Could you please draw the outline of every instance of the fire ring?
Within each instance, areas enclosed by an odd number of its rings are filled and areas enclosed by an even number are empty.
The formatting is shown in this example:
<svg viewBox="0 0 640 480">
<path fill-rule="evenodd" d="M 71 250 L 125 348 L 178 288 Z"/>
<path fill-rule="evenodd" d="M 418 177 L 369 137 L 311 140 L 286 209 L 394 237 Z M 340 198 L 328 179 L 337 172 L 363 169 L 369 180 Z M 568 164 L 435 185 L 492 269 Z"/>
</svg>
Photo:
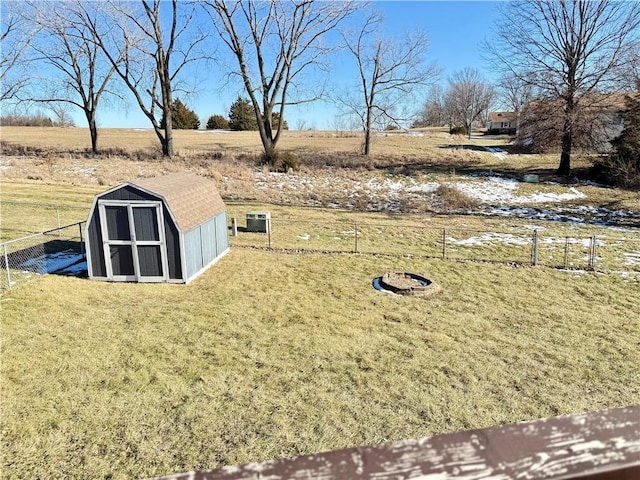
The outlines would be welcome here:
<svg viewBox="0 0 640 480">
<path fill-rule="evenodd" d="M 421 275 L 407 272 L 390 272 L 374 279 L 372 283 L 377 290 L 385 291 L 391 293 L 408 296 L 428 297 L 439 291 L 439 287 L 431 280 Z"/>
</svg>

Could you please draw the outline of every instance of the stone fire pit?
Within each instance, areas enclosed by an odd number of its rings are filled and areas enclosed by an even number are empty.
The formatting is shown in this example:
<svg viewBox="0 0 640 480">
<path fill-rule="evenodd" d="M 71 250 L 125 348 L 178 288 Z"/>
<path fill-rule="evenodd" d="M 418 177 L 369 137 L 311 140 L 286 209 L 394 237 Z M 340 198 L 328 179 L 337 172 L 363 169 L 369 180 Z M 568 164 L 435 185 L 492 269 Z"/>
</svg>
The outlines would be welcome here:
<svg viewBox="0 0 640 480">
<path fill-rule="evenodd" d="M 425 297 L 429 297 L 438 291 L 439 287 L 431 280 L 423 276 L 414 273 L 402 272 L 385 273 L 382 277 L 377 277 L 373 282 L 373 286 L 377 289 L 401 295 Z"/>
</svg>

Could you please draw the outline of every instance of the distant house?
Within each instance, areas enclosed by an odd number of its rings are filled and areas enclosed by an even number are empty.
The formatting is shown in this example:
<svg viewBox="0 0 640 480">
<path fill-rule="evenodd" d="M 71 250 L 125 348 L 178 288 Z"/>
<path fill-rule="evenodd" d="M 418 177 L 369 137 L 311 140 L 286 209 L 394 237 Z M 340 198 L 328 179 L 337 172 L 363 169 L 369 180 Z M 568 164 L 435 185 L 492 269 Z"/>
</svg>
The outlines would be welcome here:
<svg viewBox="0 0 640 480">
<path fill-rule="evenodd" d="M 490 134 L 510 134 L 512 135 L 516 133 L 517 123 L 516 112 L 491 112 L 487 124 L 487 132 Z"/>
</svg>

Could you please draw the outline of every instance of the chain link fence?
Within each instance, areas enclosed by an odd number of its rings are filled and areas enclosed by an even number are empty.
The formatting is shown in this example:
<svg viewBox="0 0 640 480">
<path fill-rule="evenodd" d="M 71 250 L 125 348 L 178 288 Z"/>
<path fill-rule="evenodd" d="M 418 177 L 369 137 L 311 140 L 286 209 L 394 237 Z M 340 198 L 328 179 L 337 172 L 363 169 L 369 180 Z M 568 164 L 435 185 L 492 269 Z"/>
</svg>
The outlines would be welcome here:
<svg viewBox="0 0 640 480">
<path fill-rule="evenodd" d="M 86 220 L 90 205 L 83 206 L 65 205 L 54 205 L 50 204 L 8 201 L 2 200 L 0 204 L 0 217 L 2 221 L 1 237 L 0 241 L 7 241 L 20 238 L 54 229 L 60 229 L 65 226 Z"/>
<path fill-rule="evenodd" d="M 82 230 L 85 222 L 78 222 L 50 230 L 7 241 L 0 244 L 0 291 L 4 292 L 17 285 L 46 274 L 53 273 L 65 275 L 82 275 L 86 270 L 86 264 Z"/>
</svg>

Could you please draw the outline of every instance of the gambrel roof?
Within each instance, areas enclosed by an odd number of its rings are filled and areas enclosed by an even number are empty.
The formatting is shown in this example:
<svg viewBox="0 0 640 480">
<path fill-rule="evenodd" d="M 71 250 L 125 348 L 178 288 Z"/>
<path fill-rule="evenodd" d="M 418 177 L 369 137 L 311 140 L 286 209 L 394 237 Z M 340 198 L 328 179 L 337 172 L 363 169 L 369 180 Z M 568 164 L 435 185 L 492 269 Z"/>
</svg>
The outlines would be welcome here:
<svg viewBox="0 0 640 480">
<path fill-rule="evenodd" d="M 163 198 L 172 214 L 180 230 L 186 232 L 224 211 L 226 207 L 218 191 L 214 182 L 190 172 L 180 172 L 159 177 L 142 179 L 130 182 L 132 186 L 137 187 Z"/>
</svg>

